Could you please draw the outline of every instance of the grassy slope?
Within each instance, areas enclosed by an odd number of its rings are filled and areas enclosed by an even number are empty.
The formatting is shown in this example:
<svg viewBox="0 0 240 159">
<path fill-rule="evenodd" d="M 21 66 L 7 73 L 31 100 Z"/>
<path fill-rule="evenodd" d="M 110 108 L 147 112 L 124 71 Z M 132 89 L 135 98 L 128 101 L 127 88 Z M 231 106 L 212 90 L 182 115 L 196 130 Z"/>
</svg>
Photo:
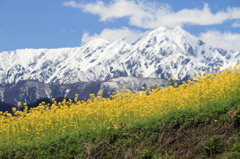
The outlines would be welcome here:
<svg viewBox="0 0 240 159">
<path fill-rule="evenodd" d="M 191 110 L 180 110 L 172 111 L 165 115 L 148 119 L 144 121 L 128 124 L 116 129 L 107 129 L 106 127 L 99 130 L 86 130 L 85 132 L 68 134 L 55 139 L 41 141 L 38 145 L 16 145 L 5 147 L 0 147 L 0 158 L 3 159 L 7 158 L 11 159 L 16 158 L 97 158 L 114 158 L 118 159 L 123 158 L 143 158 L 147 159 L 154 158 L 240 158 L 240 136 L 239 132 L 240 120 L 240 97 L 227 102 L 215 103 Z"/>
</svg>

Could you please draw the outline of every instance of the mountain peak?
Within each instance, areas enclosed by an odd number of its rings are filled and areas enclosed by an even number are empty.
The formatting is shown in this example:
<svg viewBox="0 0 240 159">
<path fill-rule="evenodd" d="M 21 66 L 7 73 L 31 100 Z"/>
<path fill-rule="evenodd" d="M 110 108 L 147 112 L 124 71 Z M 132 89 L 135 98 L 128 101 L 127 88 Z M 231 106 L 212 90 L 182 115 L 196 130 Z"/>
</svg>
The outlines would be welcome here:
<svg viewBox="0 0 240 159">
<path fill-rule="evenodd" d="M 190 34 L 179 26 L 177 26 L 171 30 L 173 33 L 174 34 L 179 33 L 183 35 L 192 35 Z"/>
<path fill-rule="evenodd" d="M 162 25 L 163 26 L 161 26 L 156 29 L 168 30 L 168 28 Z"/>
<path fill-rule="evenodd" d="M 179 26 L 176 26 L 174 29 L 175 30 L 177 30 L 186 31 L 184 30 Z"/>
<path fill-rule="evenodd" d="M 94 39 L 88 42 L 87 45 L 98 45 L 103 46 L 109 43 L 110 41 L 107 40 L 102 38 L 97 38 L 99 39 Z"/>
<path fill-rule="evenodd" d="M 169 29 L 164 26 L 161 26 L 156 29 L 154 30 L 160 30 L 165 31 Z"/>
</svg>

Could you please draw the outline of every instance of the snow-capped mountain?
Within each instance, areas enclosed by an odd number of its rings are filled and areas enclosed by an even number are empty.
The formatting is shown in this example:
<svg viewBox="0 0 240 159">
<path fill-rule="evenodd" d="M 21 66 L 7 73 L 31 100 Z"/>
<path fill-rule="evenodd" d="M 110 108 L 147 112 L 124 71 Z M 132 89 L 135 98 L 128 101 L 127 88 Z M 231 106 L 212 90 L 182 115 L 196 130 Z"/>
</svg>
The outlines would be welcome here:
<svg viewBox="0 0 240 159">
<path fill-rule="evenodd" d="M 132 36 L 117 40 L 112 42 L 101 39 L 94 40 L 80 47 L 72 48 L 48 49 L 25 49 L 0 53 L 0 83 L 4 84 L 15 83 L 21 80 L 26 80 L 31 79 L 46 83 L 55 84 L 67 84 L 79 82 L 99 81 L 103 81 L 110 78 L 122 76 L 135 77 L 160 78 L 164 79 L 173 78 L 180 80 L 186 79 L 191 75 L 196 75 L 198 71 L 203 71 L 207 70 L 214 71 L 214 66 L 222 66 L 222 70 L 240 61 L 240 52 L 235 52 L 214 47 L 193 36 L 179 27 L 172 29 L 168 29 L 164 27 L 160 27 L 154 30 L 145 32 L 136 36 Z"/>
</svg>

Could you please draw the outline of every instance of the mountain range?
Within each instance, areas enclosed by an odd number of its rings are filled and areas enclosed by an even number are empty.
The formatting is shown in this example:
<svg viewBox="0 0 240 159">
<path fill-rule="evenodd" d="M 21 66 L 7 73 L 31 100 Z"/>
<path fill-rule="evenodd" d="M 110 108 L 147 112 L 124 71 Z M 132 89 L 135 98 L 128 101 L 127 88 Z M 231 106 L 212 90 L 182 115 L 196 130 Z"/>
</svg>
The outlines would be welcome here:
<svg viewBox="0 0 240 159">
<path fill-rule="evenodd" d="M 48 49 L 24 49 L 12 51 L 0 52 L 0 98 L 5 101 L 9 101 L 6 96 L 12 90 L 19 91 L 20 87 L 19 83 L 24 85 L 32 83 L 39 83 L 45 92 L 52 92 L 43 94 L 48 97 L 54 97 L 52 88 L 59 87 L 59 92 L 61 88 L 67 86 L 76 88 L 79 85 L 98 83 L 102 84 L 99 88 L 110 80 L 118 79 L 119 80 L 128 81 L 126 85 L 135 77 L 138 84 L 145 79 L 158 79 L 162 81 L 171 78 L 175 78 L 181 81 L 189 79 L 190 75 L 198 75 L 198 71 L 204 71 L 217 72 L 216 66 L 221 66 L 222 70 L 235 65 L 240 59 L 240 52 L 235 52 L 231 50 L 226 50 L 209 45 L 200 39 L 190 34 L 181 28 L 177 27 L 170 29 L 162 26 L 154 30 L 149 31 L 133 36 L 126 37 L 115 41 L 109 41 L 102 39 L 96 39 L 80 47 L 70 48 Z M 11 95 L 16 96 L 16 100 L 27 102 L 31 101 L 31 93 L 21 93 L 21 97 L 12 91 Z M 116 82 L 104 90 L 108 92 L 119 90 L 122 85 L 115 81 Z M 140 84 L 130 88 L 134 90 L 140 89 Z M 44 95 L 42 95 L 35 93 L 36 98 Z M 146 85 L 153 86 L 153 84 L 145 82 Z M 67 97 L 66 93 L 59 93 L 63 96 Z M 112 87 L 117 88 L 119 89 L 112 89 Z M 91 93 L 96 93 L 97 90 Z M 29 89 L 31 86 L 27 86 Z"/>
<path fill-rule="evenodd" d="M 89 98 L 89 94 L 96 94 L 99 90 L 103 90 L 102 97 L 109 97 L 113 92 L 120 91 L 124 87 L 126 87 L 134 93 L 137 91 L 142 91 L 148 88 L 157 88 L 157 85 L 153 83 L 157 83 L 164 87 L 168 87 L 167 80 L 155 78 L 148 78 L 126 77 L 117 77 L 119 78 L 114 78 L 103 81 L 93 82 L 79 82 L 71 84 L 52 85 L 45 83 L 33 80 L 26 80 L 15 83 L 3 85 L 0 85 L 0 99 L 7 103 L 15 104 L 18 102 L 30 103 L 42 98 L 46 97 L 51 99 L 52 98 L 62 97 L 67 98 L 74 98 L 75 94 L 79 94 L 79 100 L 86 100 Z"/>
</svg>

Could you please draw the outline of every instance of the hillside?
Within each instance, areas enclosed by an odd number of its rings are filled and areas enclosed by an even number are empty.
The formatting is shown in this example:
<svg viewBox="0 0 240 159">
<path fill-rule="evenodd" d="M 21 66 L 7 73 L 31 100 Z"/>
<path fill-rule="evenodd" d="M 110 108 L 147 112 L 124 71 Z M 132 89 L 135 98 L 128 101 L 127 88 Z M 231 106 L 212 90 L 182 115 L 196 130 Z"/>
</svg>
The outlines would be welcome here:
<svg viewBox="0 0 240 159">
<path fill-rule="evenodd" d="M 32 144 L 25 146 L 19 145 L 3 147 L 2 145 L 0 148 L 0 156 L 2 159 L 23 158 L 53 158 L 51 159 L 68 158 L 82 159 L 89 158 L 97 158 L 101 159 L 108 158 L 116 158 L 114 159 L 125 158 L 129 159 L 136 158 L 147 159 L 172 158 L 170 159 L 186 158 L 190 159 L 201 158 L 236 159 L 240 157 L 240 138 L 239 134 L 240 118 L 240 99 L 239 97 L 227 102 L 222 102 L 206 105 L 197 109 L 178 110 L 172 111 L 160 117 L 151 118 L 147 120 L 137 122 L 129 123 L 120 127 L 116 126 L 100 128 L 98 131 L 91 129 L 81 132 L 68 133 L 52 139 L 50 140 L 43 140 L 36 144 Z"/>
<path fill-rule="evenodd" d="M 182 158 L 238 158 L 240 149 L 239 133 L 240 117 L 240 80 L 239 76 L 240 72 L 239 63 L 234 67 L 224 71 L 212 74 L 205 72 L 203 77 L 196 76 L 181 85 L 176 84 L 176 78 L 168 81 L 174 84 L 163 89 L 158 84 L 158 88 L 133 94 L 125 88 L 118 92 L 113 93 L 109 98 L 103 98 L 100 91 L 97 96 L 90 94 L 91 98 L 86 101 L 79 101 L 77 93 L 74 99 L 65 100 L 58 102 L 52 98 L 52 104 L 40 103 L 38 107 L 29 109 L 26 105 L 24 111 L 18 111 L 13 108 L 14 115 L 7 113 L 1 113 L 0 138 L 0 154 L 1 158 L 83 158 Z"/>
</svg>

